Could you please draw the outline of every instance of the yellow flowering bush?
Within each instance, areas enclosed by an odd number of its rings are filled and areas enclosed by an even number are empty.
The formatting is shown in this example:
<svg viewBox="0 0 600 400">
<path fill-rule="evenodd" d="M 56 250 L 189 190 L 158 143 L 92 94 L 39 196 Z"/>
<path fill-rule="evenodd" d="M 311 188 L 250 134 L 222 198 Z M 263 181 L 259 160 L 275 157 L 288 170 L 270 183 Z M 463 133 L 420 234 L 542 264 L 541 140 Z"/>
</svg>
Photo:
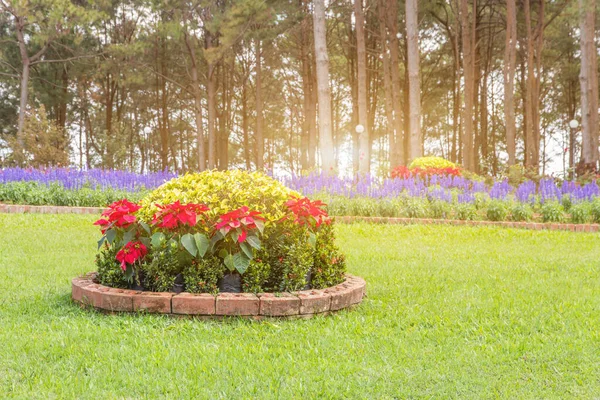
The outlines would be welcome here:
<svg viewBox="0 0 600 400">
<path fill-rule="evenodd" d="M 409 169 L 419 168 L 422 169 L 435 169 L 456 168 L 457 166 L 456 164 L 441 157 L 420 157 L 414 159 L 409 166 Z"/>
<path fill-rule="evenodd" d="M 214 218 L 246 205 L 252 210 L 260 212 L 266 224 L 278 221 L 284 216 L 287 210 L 285 204 L 292 195 L 300 198 L 300 194 L 288 188 L 274 179 L 260 172 L 250 172 L 239 170 L 218 171 L 213 170 L 200 173 L 189 173 L 183 176 L 170 180 L 146 196 L 141 203 L 142 207 L 138 213 L 139 218 L 148 222 L 159 208 L 155 204 L 164 205 L 169 204 L 178 200 L 183 204 L 192 203 L 205 204 L 210 208 L 206 215 Z"/>
</svg>

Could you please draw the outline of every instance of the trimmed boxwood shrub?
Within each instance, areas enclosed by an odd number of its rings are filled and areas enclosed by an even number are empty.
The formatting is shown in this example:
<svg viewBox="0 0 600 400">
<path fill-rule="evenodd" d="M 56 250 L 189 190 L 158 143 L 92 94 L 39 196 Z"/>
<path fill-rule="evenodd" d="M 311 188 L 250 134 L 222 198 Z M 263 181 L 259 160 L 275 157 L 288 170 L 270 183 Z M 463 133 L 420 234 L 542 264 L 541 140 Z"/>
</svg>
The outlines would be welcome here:
<svg viewBox="0 0 600 400">
<path fill-rule="evenodd" d="M 316 288 L 330 287 L 344 281 L 345 259 L 336 246 L 332 223 L 322 202 L 309 200 L 262 173 L 235 171 L 211 171 L 187 175 L 171 180 L 151 193 L 138 204 L 123 200 L 111 204 L 95 224 L 100 226 L 103 235 L 99 243 L 100 250 L 96 263 L 100 282 L 108 286 L 124 287 L 140 284 L 148 291 L 168 291 L 183 283 L 186 291 L 197 293 L 217 293 L 220 279 L 227 275 L 238 275 L 244 292 L 270 292 L 293 291 L 309 287 Z"/>
</svg>

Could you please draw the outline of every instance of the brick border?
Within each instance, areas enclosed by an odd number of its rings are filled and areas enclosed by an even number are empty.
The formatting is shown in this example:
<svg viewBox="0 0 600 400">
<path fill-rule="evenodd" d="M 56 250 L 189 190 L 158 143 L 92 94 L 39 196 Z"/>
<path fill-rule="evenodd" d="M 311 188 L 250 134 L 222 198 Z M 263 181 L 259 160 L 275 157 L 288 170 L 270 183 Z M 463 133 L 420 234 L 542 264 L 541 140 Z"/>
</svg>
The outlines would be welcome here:
<svg viewBox="0 0 600 400">
<path fill-rule="evenodd" d="M 0 203 L 0 213 L 29 213 L 52 214 L 100 214 L 107 208 L 103 207 L 98 207 L 58 206 L 46 205 L 42 206 L 9 204 Z"/>
<path fill-rule="evenodd" d="M 470 226 L 488 226 L 508 228 L 516 228 L 534 230 L 570 231 L 573 232 L 600 232 L 600 224 L 583 224 L 561 223 L 522 222 L 506 221 L 455 220 L 441 219 L 413 218 L 372 217 L 348 216 L 335 216 L 335 222 L 344 223 L 366 222 L 380 224 L 392 224 L 407 225 L 412 224 Z"/>
<path fill-rule="evenodd" d="M 174 316 L 224 317 L 229 316 L 239 316 L 257 319 L 274 317 L 279 318 L 308 318 L 320 314 L 326 314 L 354 306 L 360 303 L 365 295 L 366 283 L 362 278 L 346 274 L 346 280 L 338 285 L 325 289 L 300 291 L 288 293 L 220 293 L 216 295 L 183 293 L 147 292 L 113 288 L 96 283 L 96 272 L 72 279 L 72 300 L 84 307 L 88 307 L 111 313 L 122 312 L 143 312 L 164 314 Z"/>
<path fill-rule="evenodd" d="M 565 231 L 576 232 L 600 232 L 600 224 L 576 224 L 529 222 L 497 221 L 468 221 L 449 219 L 419 218 L 364 217 L 342 216 L 336 216 L 335 221 L 347 224 L 357 222 L 368 222 L 378 224 L 385 224 L 408 225 L 414 224 L 433 225 L 456 225 L 479 226 L 493 226 L 505 228 L 514 228 L 536 230 Z M 25 213 L 40 214 L 100 214 L 106 209 L 103 207 L 77 207 L 55 206 L 35 206 L 12 204 L 4 204 L 0 203 L 0 213 L 19 214 Z"/>
</svg>

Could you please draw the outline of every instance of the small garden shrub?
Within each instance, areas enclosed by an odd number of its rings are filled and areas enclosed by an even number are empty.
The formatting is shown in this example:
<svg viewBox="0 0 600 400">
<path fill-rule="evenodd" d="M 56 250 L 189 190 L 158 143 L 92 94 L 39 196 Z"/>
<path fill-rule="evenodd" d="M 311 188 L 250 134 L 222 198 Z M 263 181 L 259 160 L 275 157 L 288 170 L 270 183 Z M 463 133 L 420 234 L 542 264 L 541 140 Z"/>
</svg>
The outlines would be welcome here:
<svg viewBox="0 0 600 400">
<path fill-rule="evenodd" d="M 502 201 L 498 200 L 491 200 L 487 207 L 486 215 L 488 220 L 493 221 L 504 221 L 508 213 L 506 203 Z"/>
<path fill-rule="evenodd" d="M 511 219 L 518 222 L 525 221 L 530 221 L 533 216 L 533 211 L 529 205 L 520 203 L 515 203 L 511 209 Z"/>
<path fill-rule="evenodd" d="M 588 222 L 590 218 L 590 208 L 588 204 L 583 203 L 579 203 L 571 206 L 570 210 L 571 218 L 571 222 L 577 224 L 583 224 Z"/>
<path fill-rule="evenodd" d="M 412 218 L 424 218 L 426 215 L 426 210 L 425 205 L 423 200 L 418 198 L 407 198 L 404 207 L 404 213 L 407 217 Z"/>
<path fill-rule="evenodd" d="M 432 200 L 429 204 L 429 213 L 432 218 L 440 219 L 444 219 L 449 217 L 451 213 L 452 209 L 450 203 L 440 200 Z"/>
<path fill-rule="evenodd" d="M 455 209 L 456 213 L 456 218 L 460 220 L 474 220 L 477 214 L 475 206 L 471 204 L 464 203 L 460 203 L 458 204 L 457 204 Z"/>
<path fill-rule="evenodd" d="M 542 205 L 541 209 L 541 213 L 543 222 L 562 222 L 564 218 L 563 208 L 561 204 L 552 200 L 551 202 L 547 202 Z"/>
<path fill-rule="evenodd" d="M 591 218 L 594 223 L 600 223 L 600 199 L 596 199 L 591 203 L 590 208 L 590 210 Z"/>
<path fill-rule="evenodd" d="M 95 224 L 101 227 L 103 235 L 99 243 L 101 248 L 96 262 L 100 281 L 108 286 L 126 287 L 135 283 L 141 284 L 145 290 L 162 292 L 175 290 L 175 284 L 185 286 L 185 290 L 195 293 L 214 293 L 218 291 L 220 278 L 238 276 L 239 290 L 251 292 L 275 292 L 300 290 L 306 287 L 322 288 L 332 286 L 344 280 L 345 262 L 334 243 L 332 221 L 326 212 L 324 203 L 303 198 L 273 179 L 262 174 L 237 171 L 209 171 L 199 174 L 190 174 L 171 180 L 151 193 L 138 204 L 124 199 L 111 204 Z M 363 198 L 361 213 L 371 216 L 377 214 L 377 201 Z M 393 208 L 390 203 L 386 212 L 391 213 Z"/>
</svg>

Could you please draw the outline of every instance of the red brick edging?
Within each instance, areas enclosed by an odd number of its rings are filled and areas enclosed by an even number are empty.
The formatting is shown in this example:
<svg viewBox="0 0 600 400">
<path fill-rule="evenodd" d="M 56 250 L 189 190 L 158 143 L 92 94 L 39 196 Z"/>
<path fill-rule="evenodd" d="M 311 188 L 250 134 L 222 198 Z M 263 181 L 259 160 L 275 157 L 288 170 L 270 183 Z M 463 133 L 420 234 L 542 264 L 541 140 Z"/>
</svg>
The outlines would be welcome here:
<svg viewBox="0 0 600 400">
<path fill-rule="evenodd" d="M 459 225 L 476 226 L 489 226 L 526 229 L 535 230 L 559 230 L 575 232 L 600 232 L 600 224 L 587 224 L 553 223 L 500 221 L 473 221 L 419 218 L 364 217 L 356 216 L 337 216 L 335 221 L 343 223 L 363 222 L 406 225 L 411 224 Z M 79 214 L 100 214 L 106 209 L 101 207 L 79 207 L 57 206 L 38 206 L 24 205 L 0 204 L 0 213 L 29 213 L 62 214 L 72 213 Z"/>
<path fill-rule="evenodd" d="M 136 312 L 140 311 L 163 314 L 213 317 L 236 316 L 244 316 L 258 319 L 266 317 L 311 317 L 317 314 L 324 314 L 353 306 L 361 302 L 365 294 L 366 282 L 360 277 L 348 275 L 343 283 L 326 289 L 301 291 L 289 293 L 263 293 L 259 294 L 245 293 L 221 293 L 217 295 L 205 294 L 154 292 L 145 292 L 123 289 L 112 288 L 95 283 L 96 273 L 91 273 L 72 280 L 72 299 L 83 306 L 90 307 L 109 312 Z"/>
<path fill-rule="evenodd" d="M 52 214 L 67 214 L 71 213 L 78 214 L 100 214 L 107 208 L 103 207 L 99 207 L 55 206 L 48 206 L 50 205 L 43 206 L 8 204 L 0 203 L 0 213 L 29 213 Z"/>
<path fill-rule="evenodd" d="M 344 223 L 363 222 L 387 224 L 398 224 L 402 225 L 415 224 L 450 225 L 483 226 L 487 226 L 536 230 L 559 230 L 575 232 L 600 232 L 600 224 L 582 224 L 560 223 L 525 222 L 503 221 L 474 221 L 456 220 L 438 219 L 416 218 L 369 217 L 351 216 L 336 216 L 336 222 Z"/>
</svg>

